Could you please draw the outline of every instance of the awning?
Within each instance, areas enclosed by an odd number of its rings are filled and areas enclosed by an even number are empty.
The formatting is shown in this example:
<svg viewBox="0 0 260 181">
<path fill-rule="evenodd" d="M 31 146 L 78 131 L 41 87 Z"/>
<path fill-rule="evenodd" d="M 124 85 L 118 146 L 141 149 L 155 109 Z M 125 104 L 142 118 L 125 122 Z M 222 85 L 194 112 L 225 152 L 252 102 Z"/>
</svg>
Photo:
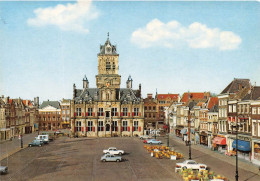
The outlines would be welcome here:
<svg viewBox="0 0 260 181">
<path fill-rule="evenodd" d="M 247 152 L 251 151 L 250 142 L 241 140 L 238 140 L 238 150 Z M 236 148 L 236 140 L 234 140 L 232 144 L 232 147 L 235 148 Z"/>
<path fill-rule="evenodd" d="M 183 129 L 179 132 L 182 134 L 187 134 L 187 129 Z"/>
<path fill-rule="evenodd" d="M 213 140 L 213 144 L 222 145 L 226 145 L 226 138 L 220 137 L 215 137 Z"/>
</svg>

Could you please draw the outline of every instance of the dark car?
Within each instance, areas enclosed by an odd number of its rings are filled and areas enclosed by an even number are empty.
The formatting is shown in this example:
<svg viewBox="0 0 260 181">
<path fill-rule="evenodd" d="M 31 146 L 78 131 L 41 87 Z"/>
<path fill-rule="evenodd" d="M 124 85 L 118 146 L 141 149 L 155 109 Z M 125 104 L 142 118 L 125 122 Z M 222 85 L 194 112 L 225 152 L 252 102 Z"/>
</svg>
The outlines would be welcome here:
<svg viewBox="0 0 260 181">
<path fill-rule="evenodd" d="M 38 147 L 42 146 L 43 142 L 40 140 L 33 140 L 32 142 L 28 144 L 29 147 L 36 146 L 40 146 Z"/>
</svg>

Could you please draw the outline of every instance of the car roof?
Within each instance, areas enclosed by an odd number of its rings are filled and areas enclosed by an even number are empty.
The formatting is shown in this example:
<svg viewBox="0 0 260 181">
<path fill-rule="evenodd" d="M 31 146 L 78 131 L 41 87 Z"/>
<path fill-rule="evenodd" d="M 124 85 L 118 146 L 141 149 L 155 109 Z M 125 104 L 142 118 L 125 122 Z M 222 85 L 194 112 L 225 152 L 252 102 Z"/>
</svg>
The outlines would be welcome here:
<svg viewBox="0 0 260 181">
<path fill-rule="evenodd" d="M 116 147 L 109 147 L 109 149 L 116 149 Z"/>
</svg>

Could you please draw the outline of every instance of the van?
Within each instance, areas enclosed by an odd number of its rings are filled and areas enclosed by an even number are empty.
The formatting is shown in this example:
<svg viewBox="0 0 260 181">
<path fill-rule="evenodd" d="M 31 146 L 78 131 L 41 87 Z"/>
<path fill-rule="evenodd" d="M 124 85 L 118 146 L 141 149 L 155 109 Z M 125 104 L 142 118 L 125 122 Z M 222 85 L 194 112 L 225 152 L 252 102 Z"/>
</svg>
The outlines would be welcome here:
<svg viewBox="0 0 260 181">
<path fill-rule="evenodd" d="M 34 137 L 37 139 L 35 140 L 40 140 L 44 142 L 42 143 L 46 143 L 44 144 L 49 143 L 49 135 L 38 135 L 38 137 Z"/>
</svg>

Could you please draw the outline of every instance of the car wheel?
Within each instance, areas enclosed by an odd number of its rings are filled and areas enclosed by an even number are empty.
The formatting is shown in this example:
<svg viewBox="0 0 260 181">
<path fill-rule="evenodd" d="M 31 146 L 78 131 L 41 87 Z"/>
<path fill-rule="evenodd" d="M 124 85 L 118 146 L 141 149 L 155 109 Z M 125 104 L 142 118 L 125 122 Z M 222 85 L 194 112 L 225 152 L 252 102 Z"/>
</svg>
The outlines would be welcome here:
<svg viewBox="0 0 260 181">
<path fill-rule="evenodd" d="M 109 152 L 106 152 L 106 154 L 109 154 Z"/>
<path fill-rule="evenodd" d="M 104 159 L 101 161 L 106 162 L 106 160 Z"/>
<path fill-rule="evenodd" d="M 29 145 L 29 147 L 32 147 L 32 145 Z"/>
<path fill-rule="evenodd" d="M 153 144 L 151 142 L 148 144 Z"/>
<path fill-rule="evenodd" d="M 183 169 L 186 170 L 187 168 L 188 167 L 184 166 Z"/>
<path fill-rule="evenodd" d="M 120 160 L 118 159 L 115 161 L 120 162 Z"/>
<path fill-rule="evenodd" d="M 119 155 L 122 155 L 121 151 L 120 153 L 119 151 Z"/>
<path fill-rule="evenodd" d="M 40 143 L 39 147 L 43 146 L 41 145 Z"/>
</svg>

